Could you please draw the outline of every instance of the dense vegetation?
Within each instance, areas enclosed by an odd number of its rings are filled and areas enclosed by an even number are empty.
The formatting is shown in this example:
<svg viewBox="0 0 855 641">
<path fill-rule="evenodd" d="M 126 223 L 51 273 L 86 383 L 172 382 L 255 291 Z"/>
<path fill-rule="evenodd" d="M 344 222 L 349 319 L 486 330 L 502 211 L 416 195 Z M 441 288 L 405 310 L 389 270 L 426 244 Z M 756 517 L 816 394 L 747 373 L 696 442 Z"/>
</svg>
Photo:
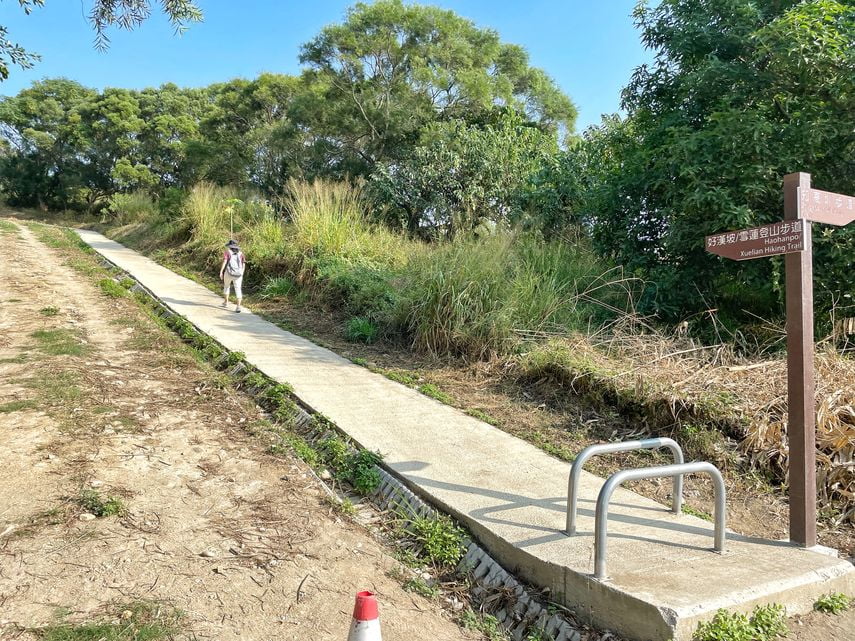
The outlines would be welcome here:
<svg viewBox="0 0 855 641">
<path fill-rule="evenodd" d="M 350 311 L 432 349 L 477 353 L 506 348 L 518 332 L 554 333 L 578 328 L 635 305 L 666 320 L 702 325 L 713 315 L 735 326 L 753 315 L 774 319 L 781 313 L 782 263 L 779 259 L 727 262 L 704 253 L 704 234 L 774 221 L 782 216 L 781 176 L 792 171 L 810 171 L 818 188 L 855 194 L 855 3 L 848 0 L 665 0 L 654 7 L 640 5 L 635 14 L 643 41 L 656 52 L 656 63 L 638 69 L 624 91 L 625 116 L 609 116 L 579 136 L 573 134 L 575 106 L 541 70 L 530 67 L 524 50 L 446 10 L 389 0 L 353 6 L 343 23 L 327 27 L 301 48 L 302 75 L 265 74 L 253 80 L 234 80 L 199 89 L 93 90 L 66 79 L 48 79 L 0 102 L 0 185 L 10 204 L 96 213 L 157 226 L 162 241 L 210 251 L 233 226 L 267 276 L 312 284 Z M 851 315 L 855 229 L 822 228 L 816 234 L 817 301 L 822 310 Z M 298 203 L 312 202 L 311 190 L 335 238 L 301 236 L 308 227 Z M 636 291 L 628 276 L 644 280 L 638 301 L 625 294 Z M 204 198 L 215 211 L 199 215 Z"/>
</svg>

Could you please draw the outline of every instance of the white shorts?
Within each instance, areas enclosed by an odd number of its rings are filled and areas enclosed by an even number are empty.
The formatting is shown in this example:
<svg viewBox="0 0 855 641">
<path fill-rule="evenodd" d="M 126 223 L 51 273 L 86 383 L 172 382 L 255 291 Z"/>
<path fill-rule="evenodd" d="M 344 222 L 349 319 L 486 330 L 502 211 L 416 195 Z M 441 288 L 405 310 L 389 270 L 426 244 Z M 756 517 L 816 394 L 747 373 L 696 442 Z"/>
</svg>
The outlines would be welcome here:
<svg viewBox="0 0 855 641">
<path fill-rule="evenodd" d="M 226 271 L 224 274 L 224 287 L 223 292 L 226 297 L 229 295 L 230 287 L 234 286 L 235 295 L 238 299 L 242 299 L 242 280 L 243 276 L 236 277 L 232 276 Z"/>
</svg>

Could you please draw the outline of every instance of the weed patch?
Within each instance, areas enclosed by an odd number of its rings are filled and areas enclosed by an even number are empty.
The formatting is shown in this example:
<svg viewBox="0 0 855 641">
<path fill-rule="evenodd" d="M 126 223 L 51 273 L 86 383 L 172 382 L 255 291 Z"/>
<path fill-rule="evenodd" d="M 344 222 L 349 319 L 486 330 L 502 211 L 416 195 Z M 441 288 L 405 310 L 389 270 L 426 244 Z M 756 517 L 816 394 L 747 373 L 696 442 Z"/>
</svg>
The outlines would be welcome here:
<svg viewBox="0 0 855 641">
<path fill-rule="evenodd" d="M 442 570 L 449 570 L 455 567 L 464 553 L 463 543 L 464 531 L 454 523 L 450 517 L 440 514 L 436 518 L 424 517 L 417 517 L 400 528 L 399 533 L 405 543 L 405 547 L 411 551 L 415 557 Z"/>
<path fill-rule="evenodd" d="M 711 621 L 699 624 L 693 637 L 693 641 L 771 641 L 780 635 L 785 635 L 787 631 L 784 606 L 776 604 L 772 604 L 765 606 L 759 606 L 755 608 L 750 617 L 740 613 L 732 613 L 723 609 L 719 609 Z"/>
<path fill-rule="evenodd" d="M 127 296 L 127 289 L 122 286 L 122 285 L 111 278 L 104 278 L 98 281 L 98 285 L 104 294 L 110 297 L 117 298 L 121 298 Z"/>
<path fill-rule="evenodd" d="M 39 310 L 42 315 L 47 317 L 51 317 L 59 315 L 59 309 L 53 306 L 49 306 L 43 308 Z"/>
<path fill-rule="evenodd" d="M 438 588 L 427 583 L 423 578 L 416 576 L 405 581 L 402 586 L 404 590 L 418 594 L 426 598 L 435 598 L 440 595 L 440 591 Z"/>
<path fill-rule="evenodd" d="M 111 496 L 104 496 L 94 490 L 88 489 L 82 491 L 76 501 L 83 510 L 99 518 L 113 516 L 120 516 L 126 513 L 127 509 L 123 502 L 120 498 Z"/>
<path fill-rule="evenodd" d="M 469 408 L 464 412 L 468 415 L 481 421 L 489 424 L 494 426 L 498 426 L 499 422 L 498 420 L 482 410 L 475 408 Z"/>
<path fill-rule="evenodd" d="M 36 401 L 32 400 L 18 400 L 0 404 L 0 414 L 5 413 L 12 413 L 37 407 Z"/>
<path fill-rule="evenodd" d="M 83 342 L 78 331 L 66 329 L 57 329 L 55 330 L 40 330 L 33 332 L 30 336 L 36 339 L 38 349 L 42 352 L 48 355 L 55 356 L 65 355 L 78 357 L 87 355 L 91 350 L 89 346 Z"/>
<path fill-rule="evenodd" d="M 297 286 L 291 278 L 283 276 L 269 277 L 265 282 L 258 296 L 265 299 L 285 298 L 297 290 Z"/>
<path fill-rule="evenodd" d="M 347 441 L 335 436 L 323 439 L 318 445 L 318 450 L 323 461 L 336 470 L 339 476 L 350 483 L 361 494 L 368 495 L 374 492 L 380 483 L 380 476 L 376 466 L 382 461 L 378 454 L 365 450 L 354 449 Z"/>
<path fill-rule="evenodd" d="M 368 319 L 361 317 L 354 317 L 349 320 L 346 326 L 345 335 L 348 341 L 370 344 L 376 340 L 379 331 L 376 325 Z"/>
<path fill-rule="evenodd" d="M 820 597 L 814 604 L 814 610 L 821 612 L 833 614 L 838 614 L 847 610 L 851 607 L 853 600 L 845 594 L 841 593 L 830 593 Z"/>
<path fill-rule="evenodd" d="M 442 403 L 449 405 L 454 405 L 454 400 L 452 397 L 441 390 L 435 384 L 424 384 L 418 387 L 419 392 Z"/>
<path fill-rule="evenodd" d="M 508 638 L 504 632 L 499 622 L 493 615 L 478 613 L 468 607 L 461 615 L 460 621 L 464 628 L 477 631 L 484 635 L 486 641 L 507 641 Z"/>
<path fill-rule="evenodd" d="M 27 386 L 37 391 L 40 401 L 49 405 L 65 407 L 79 400 L 82 396 L 82 391 L 79 385 L 79 378 L 74 372 L 62 371 L 48 371 L 39 373 L 34 377 L 21 381 Z"/>
<path fill-rule="evenodd" d="M 41 641 L 157 641 L 173 639 L 178 632 L 182 615 L 173 608 L 155 603 L 138 602 L 119 606 L 105 620 L 83 623 L 73 623 L 62 621 L 55 624 L 34 630 Z"/>
</svg>

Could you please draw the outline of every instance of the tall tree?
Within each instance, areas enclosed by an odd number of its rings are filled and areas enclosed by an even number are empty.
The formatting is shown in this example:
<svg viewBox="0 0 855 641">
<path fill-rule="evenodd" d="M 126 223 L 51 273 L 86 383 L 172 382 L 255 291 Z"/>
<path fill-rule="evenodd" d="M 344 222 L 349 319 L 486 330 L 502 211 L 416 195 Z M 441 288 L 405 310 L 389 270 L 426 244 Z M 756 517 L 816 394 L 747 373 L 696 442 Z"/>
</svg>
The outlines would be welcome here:
<svg viewBox="0 0 855 641">
<path fill-rule="evenodd" d="M 96 92 L 70 80 L 52 79 L 35 83 L 31 88 L 21 91 L 17 96 L 0 100 L 0 130 L 13 151 L 0 165 L 0 179 L 4 191 L 12 204 L 49 206 L 63 208 L 75 206 L 86 167 L 79 151 L 86 148 L 85 135 L 81 124 L 80 109 L 96 97 Z"/>
<path fill-rule="evenodd" d="M 344 23 L 324 28 L 318 36 L 303 46 L 300 61 L 309 66 L 305 74 L 317 89 L 311 110 L 306 110 L 310 125 L 317 134 L 328 138 L 330 149 L 337 150 L 345 161 L 370 170 L 378 160 L 394 156 L 417 141 L 421 128 L 434 120 L 475 119 L 498 106 L 519 110 L 544 127 L 572 129 L 576 114 L 574 106 L 543 71 L 529 66 L 527 53 L 519 46 L 502 43 L 495 31 L 480 28 L 451 11 L 394 0 L 380 0 L 371 4 L 359 3 L 349 10 Z"/>
<path fill-rule="evenodd" d="M 396 223 L 402 223 L 410 233 L 432 236 L 442 235 L 448 237 L 471 231 L 479 226 L 512 225 L 520 223 L 524 212 L 521 205 L 533 178 L 558 151 L 555 134 L 541 131 L 512 110 L 494 123 L 484 126 L 468 125 L 462 120 L 434 123 L 423 130 L 420 143 L 405 157 L 398 160 L 379 163 L 372 177 L 371 186 Z"/>
<path fill-rule="evenodd" d="M 743 308 L 765 315 L 780 309 L 780 259 L 726 263 L 705 253 L 702 236 L 723 230 L 771 222 L 782 217 L 782 175 L 796 171 L 810 172 L 819 188 L 855 194 L 855 46 L 855 4 L 850 0 L 664 0 L 656 6 L 641 4 L 635 15 L 645 43 L 657 53 L 654 64 L 639 68 L 623 94 L 627 119 L 612 119 L 586 136 L 588 192 L 586 207 L 600 248 L 652 277 L 651 301 L 668 315 L 679 316 L 710 305 L 738 313 Z M 852 294 L 851 261 L 855 229 L 823 229 L 816 239 L 819 302 L 829 308 L 834 298 Z"/>
</svg>

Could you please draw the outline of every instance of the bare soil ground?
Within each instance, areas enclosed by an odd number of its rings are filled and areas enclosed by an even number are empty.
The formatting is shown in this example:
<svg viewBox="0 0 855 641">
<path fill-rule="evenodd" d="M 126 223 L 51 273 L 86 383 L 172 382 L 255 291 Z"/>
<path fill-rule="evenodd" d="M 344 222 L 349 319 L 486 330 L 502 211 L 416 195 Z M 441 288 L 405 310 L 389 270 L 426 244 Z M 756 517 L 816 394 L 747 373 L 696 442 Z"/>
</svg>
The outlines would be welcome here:
<svg viewBox="0 0 855 641">
<path fill-rule="evenodd" d="M 369 589 L 379 594 L 384 639 L 404 641 L 460 640 L 480 637 L 459 628 L 439 603 L 405 591 L 388 573 L 398 566 L 387 548 L 365 528 L 339 516 L 310 470 L 301 461 L 269 455 L 244 427 L 260 418 L 260 410 L 246 397 L 218 384 L 217 373 L 195 360 L 179 341 L 160 327 L 131 299 L 106 297 L 92 281 L 69 266 L 92 270 L 93 262 L 82 254 L 47 248 L 23 227 L 19 232 L 3 231 L 4 260 L 0 262 L 0 639 L 37 639 L 60 617 L 69 622 L 132 619 L 140 602 L 181 611 L 179 638 L 263 640 L 278 639 L 341 641 L 347 637 L 355 591 Z"/>
</svg>

